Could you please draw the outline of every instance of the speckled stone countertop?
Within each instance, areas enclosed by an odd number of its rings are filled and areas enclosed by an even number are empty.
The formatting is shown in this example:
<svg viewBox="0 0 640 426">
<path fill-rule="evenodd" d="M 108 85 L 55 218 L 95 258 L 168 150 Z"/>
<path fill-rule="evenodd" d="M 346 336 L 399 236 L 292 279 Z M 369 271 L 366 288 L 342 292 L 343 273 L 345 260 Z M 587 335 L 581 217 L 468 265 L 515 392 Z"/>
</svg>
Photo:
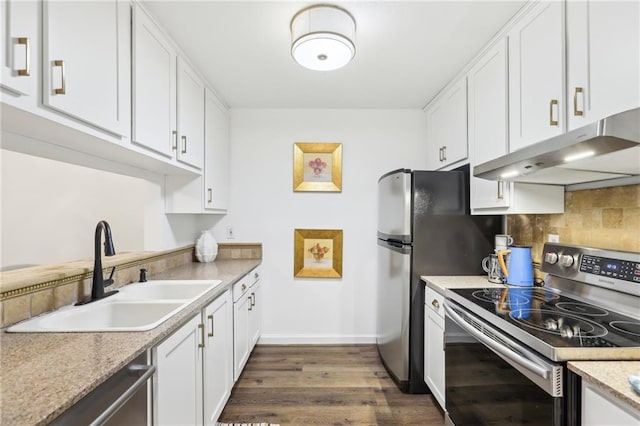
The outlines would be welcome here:
<svg viewBox="0 0 640 426">
<path fill-rule="evenodd" d="M 154 329 L 146 332 L 83 333 L 7 333 L 3 330 L 0 334 L 0 425 L 22 425 L 47 424 L 140 354 L 156 345 L 191 318 L 239 279 L 261 263 L 260 259 L 240 259 L 236 260 L 221 260 L 211 263 L 194 263 L 167 270 L 148 279 L 197 279 L 222 280 L 221 284 L 187 306 L 177 314 Z"/>
<path fill-rule="evenodd" d="M 616 398 L 624 402 L 637 410 L 640 410 L 640 395 L 636 394 L 627 380 L 628 376 L 632 374 L 636 375 L 640 374 L 640 361 L 569 361 L 568 368 L 581 376 L 584 380 L 609 393 Z"/>
<path fill-rule="evenodd" d="M 431 288 L 440 294 L 444 296 L 445 290 L 448 288 L 484 288 L 505 287 L 501 284 L 493 283 L 488 281 L 487 276 L 421 276 L 421 278 L 429 288 Z"/>
</svg>

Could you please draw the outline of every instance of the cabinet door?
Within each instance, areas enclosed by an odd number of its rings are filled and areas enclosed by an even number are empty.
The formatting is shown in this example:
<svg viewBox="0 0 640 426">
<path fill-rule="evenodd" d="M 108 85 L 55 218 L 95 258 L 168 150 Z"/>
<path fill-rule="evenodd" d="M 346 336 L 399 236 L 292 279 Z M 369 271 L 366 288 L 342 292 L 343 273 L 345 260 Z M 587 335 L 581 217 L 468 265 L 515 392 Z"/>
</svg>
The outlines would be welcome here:
<svg viewBox="0 0 640 426">
<path fill-rule="evenodd" d="M 204 309 L 204 323 L 207 331 L 203 370 L 204 420 L 204 425 L 215 425 L 230 395 L 233 384 L 233 337 L 232 333 L 233 311 L 231 291 L 227 291 Z"/>
<path fill-rule="evenodd" d="M 636 1 L 612 1 L 608 2 L 588 0 L 567 2 L 567 36 L 568 126 L 570 130 L 610 115 L 640 106 L 640 3 Z"/>
<path fill-rule="evenodd" d="M 428 169 L 433 170 L 444 167 L 467 158 L 467 100 L 466 79 L 462 78 L 449 88 L 431 105 L 426 109 L 427 125 L 428 158 L 427 159 Z"/>
<path fill-rule="evenodd" d="M 174 151 L 177 147 L 176 120 L 176 52 L 160 30 L 148 16 L 140 6 L 136 6 L 134 15 L 132 80 L 133 96 L 132 102 L 133 110 L 132 141 L 146 147 L 167 157 L 174 157 Z"/>
<path fill-rule="evenodd" d="M 204 190 L 204 209 L 226 212 L 228 205 L 228 193 L 229 189 L 228 166 L 229 160 L 228 115 L 226 109 L 208 88 L 205 99 L 205 129 Z"/>
<path fill-rule="evenodd" d="M 444 319 L 434 312 L 427 306 L 425 310 L 426 311 L 425 322 L 425 331 L 426 335 L 425 339 L 427 347 L 425 354 L 425 381 L 431 390 L 434 396 L 444 410 L 445 404 L 445 355 L 443 343 L 444 335 Z"/>
<path fill-rule="evenodd" d="M 38 3 L 34 1 L 2 0 L 0 4 L 0 22 L 3 28 L 0 32 L 1 61 L 2 71 L 0 81 L 0 86 L 18 95 L 34 95 L 37 89 L 36 80 L 38 66 L 37 53 L 39 48 L 38 25 Z"/>
<path fill-rule="evenodd" d="M 508 105 L 507 44 L 506 40 L 501 40 L 492 49 L 487 52 L 469 72 L 467 77 L 468 85 L 468 135 L 471 167 L 499 157 L 507 153 L 508 149 Z M 470 187 L 471 193 L 471 208 L 503 208 L 509 206 L 510 184 L 503 182 L 499 182 L 471 177 Z"/>
<path fill-rule="evenodd" d="M 177 69 L 178 77 L 178 83 L 177 87 L 178 93 L 178 134 L 179 138 L 178 143 L 177 157 L 179 161 L 201 169 L 203 165 L 204 141 L 204 84 L 197 75 L 185 61 L 178 57 L 178 65 Z"/>
<path fill-rule="evenodd" d="M 234 381 L 237 381 L 248 359 L 250 351 L 249 350 L 249 310 L 251 307 L 251 302 L 249 298 L 250 294 L 244 294 L 234 305 Z"/>
<path fill-rule="evenodd" d="M 250 297 L 251 307 L 249 311 L 249 351 L 251 352 L 259 339 L 261 332 L 261 306 L 262 302 L 261 291 L 261 284 L 259 280 L 250 288 Z"/>
<path fill-rule="evenodd" d="M 582 390 L 582 426 L 637 426 L 640 422 L 640 412 L 625 404 L 609 395 L 602 392 L 592 385 L 583 381 Z"/>
<path fill-rule="evenodd" d="M 510 153 L 529 145 L 562 133 L 565 127 L 564 76 L 564 2 L 537 2 L 532 9 L 520 20 L 508 34 L 509 46 L 509 105 Z"/>
<path fill-rule="evenodd" d="M 155 364 L 157 368 L 155 381 L 154 424 L 159 425 L 181 424 L 186 425 L 202 424 L 202 367 L 203 363 L 202 352 L 199 347 L 202 343 L 202 337 L 200 315 L 197 315 L 182 327 L 155 348 Z"/>
<path fill-rule="evenodd" d="M 53 109 L 118 135 L 128 136 L 130 132 L 130 111 L 127 107 L 130 103 L 130 97 L 126 94 L 130 87 L 130 7 L 127 3 L 113 0 L 79 2 L 75 1 L 43 1 L 43 103 Z M 128 21 L 122 22 L 121 13 L 128 14 Z"/>
</svg>

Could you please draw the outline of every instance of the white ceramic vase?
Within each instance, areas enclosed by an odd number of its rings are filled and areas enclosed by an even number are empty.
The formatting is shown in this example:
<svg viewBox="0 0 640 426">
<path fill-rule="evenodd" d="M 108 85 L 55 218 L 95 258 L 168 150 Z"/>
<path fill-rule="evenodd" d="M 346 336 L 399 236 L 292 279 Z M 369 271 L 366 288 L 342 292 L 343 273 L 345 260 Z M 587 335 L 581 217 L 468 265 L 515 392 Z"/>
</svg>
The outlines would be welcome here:
<svg viewBox="0 0 640 426">
<path fill-rule="evenodd" d="M 218 251 L 218 245 L 215 239 L 212 234 L 208 231 L 203 231 L 199 237 L 196 242 L 195 249 L 196 258 L 197 258 L 199 262 L 206 263 L 214 261 L 217 255 Z"/>
</svg>

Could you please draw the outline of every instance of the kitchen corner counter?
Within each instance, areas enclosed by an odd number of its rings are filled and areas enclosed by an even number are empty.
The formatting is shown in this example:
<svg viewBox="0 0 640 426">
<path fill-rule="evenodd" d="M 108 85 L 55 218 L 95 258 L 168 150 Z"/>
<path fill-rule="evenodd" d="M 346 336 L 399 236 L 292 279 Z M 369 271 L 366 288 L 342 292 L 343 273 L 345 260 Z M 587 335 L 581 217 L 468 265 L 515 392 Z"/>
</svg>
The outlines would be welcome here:
<svg viewBox="0 0 640 426">
<path fill-rule="evenodd" d="M 640 374 L 640 361 L 569 361 L 568 366 L 569 370 L 573 371 L 582 377 L 583 380 L 590 383 L 637 410 L 640 410 L 640 395 L 634 392 L 628 381 L 628 376 L 632 374 Z"/>
<path fill-rule="evenodd" d="M 422 281 L 424 281 L 429 288 L 431 288 L 440 294 L 444 296 L 445 292 L 447 288 L 501 288 L 505 285 L 488 282 L 487 276 L 421 276 Z"/>
<path fill-rule="evenodd" d="M 193 263 L 177 267 L 149 277 L 150 280 L 168 279 L 201 280 L 221 280 L 222 283 L 154 329 L 143 332 L 62 333 L 7 333 L 3 330 L 0 335 L 0 423 L 9 425 L 46 424 L 61 414 L 108 378 L 142 353 L 158 344 L 241 278 L 261 263 L 260 259 L 217 260 L 212 263 Z"/>
</svg>

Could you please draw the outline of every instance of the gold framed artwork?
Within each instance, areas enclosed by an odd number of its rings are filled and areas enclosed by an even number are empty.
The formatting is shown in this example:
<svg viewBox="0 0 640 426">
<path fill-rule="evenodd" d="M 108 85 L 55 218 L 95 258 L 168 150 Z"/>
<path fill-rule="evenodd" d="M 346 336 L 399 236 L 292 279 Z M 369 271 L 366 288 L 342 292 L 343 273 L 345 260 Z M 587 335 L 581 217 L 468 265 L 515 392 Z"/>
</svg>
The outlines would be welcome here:
<svg viewBox="0 0 640 426">
<path fill-rule="evenodd" d="M 294 229 L 294 277 L 300 277 L 323 278 L 342 278 L 342 262 L 343 230 L 336 230 Z"/>
<path fill-rule="evenodd" d="M 294 177 L 293 188 L 295 192 L 307 191 L 311 192 L 315 191 L 322 192 L 341 192 L 342 188 L 342 143 L 294 143 Z"/>
</svg>

